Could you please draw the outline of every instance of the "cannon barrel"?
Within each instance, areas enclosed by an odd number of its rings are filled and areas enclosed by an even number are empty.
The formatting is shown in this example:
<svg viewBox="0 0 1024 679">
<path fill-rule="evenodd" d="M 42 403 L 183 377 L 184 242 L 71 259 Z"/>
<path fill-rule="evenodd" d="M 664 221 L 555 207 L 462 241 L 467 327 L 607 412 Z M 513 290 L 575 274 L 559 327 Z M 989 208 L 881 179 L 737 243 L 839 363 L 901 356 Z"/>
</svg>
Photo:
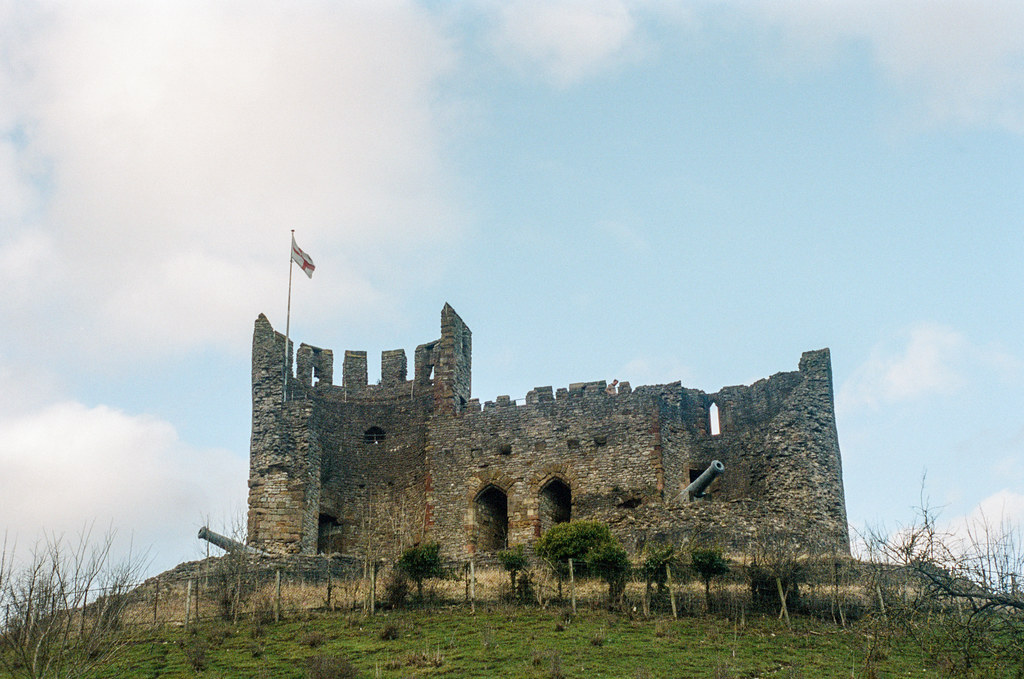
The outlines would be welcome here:
<svg viewBox="0 0 1024 679">
<path fill-rule="evenodd" d="M 256 555 L 266 555 L 261 551 L 213 531 L 204 525 L 199 531 L 198 538 L 203 539 L 224 550 L 231 553 L 242 553 Z"/>
<path fill-rule="evenodd" d="M 714 460 L 706 470 L 685 488 L 681 494 L 684 498 L 693 499 L 703 497 L 707 488 L 717 477 L 723 473 L 725 468 L 722 462 Z"/>
</svg>

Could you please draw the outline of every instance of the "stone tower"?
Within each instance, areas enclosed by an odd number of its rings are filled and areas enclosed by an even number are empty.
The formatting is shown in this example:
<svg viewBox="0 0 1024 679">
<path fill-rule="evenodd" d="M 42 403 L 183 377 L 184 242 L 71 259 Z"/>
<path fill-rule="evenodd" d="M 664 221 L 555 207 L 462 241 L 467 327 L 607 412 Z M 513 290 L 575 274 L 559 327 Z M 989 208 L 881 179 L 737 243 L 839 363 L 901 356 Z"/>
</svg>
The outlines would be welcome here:
<svg viewBox="0 0 1024 679">
<path fill-rule="evenodd" d="M 249 493 L 249 542 L 265 550 L 290 553 L 338 552 L 356 555 L 365 536 L 368 506 L 399 508 L 414 519 L 408 538 L 437 540 L 448 557 L 492 552 L 520 542 L 528 546 L 552 524 L 579 517 L 606 521 L 629 549 L 639 549 L 647 541 L 675 540 L 697 532 L 714 534 L 726 544 L 737 544 L 764 530 L 785 530 L 805 541 L 850 549 L 828 349 L 803 353 L 798 371 L 780 373 L 749 386 L 727 387 L 710 394 L 674 383 L 633 388 L 627 383 L 609 387 L 604 381 L 571 384 L 567 388 L 537 387 L 520 403 L 502 395 L 482 405 L 471 396 L 472 332 L 447 303 L 441 311 L 441 337 L 416 347 L 411 379 L 404 349 L 382 352 L 380 384 L 367 384 L 367 354 L 362 351 L 345 351 L 341 385 L 333 384 L 333 353 L 327 350 L 300 344 L 285 397 L 284 375 L 292 372 L 291 350 L 262 314 L 256 321 L 253 340 L 253 420 Z M 715 459 L 724 462 L 727 471 L 698 502 L 679 492 Z"/>
</svg>

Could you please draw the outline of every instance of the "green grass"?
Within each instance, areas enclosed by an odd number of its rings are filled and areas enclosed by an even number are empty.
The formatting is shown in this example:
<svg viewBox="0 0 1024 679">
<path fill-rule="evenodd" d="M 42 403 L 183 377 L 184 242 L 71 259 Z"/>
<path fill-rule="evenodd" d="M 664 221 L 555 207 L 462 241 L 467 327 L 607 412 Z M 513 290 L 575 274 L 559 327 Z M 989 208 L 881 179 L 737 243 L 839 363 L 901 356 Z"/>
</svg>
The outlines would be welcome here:
<svg viewBox="0 0 1024 679">
<path fill-rule="evenodd" d="M 98 675 L 132 678 L 167 677 L 306 677 L 308 659 L 314 656 L 344 657 L 365 677 L 588 677 L 698 677 L 735 678 L 772 677 L 941 677 L 910 638 L 888 643 L 883 652 L 874 652 L 871 672 L 864 666 L 872 640 L 866 623 L 846 629 L 808 619 L 795 620 L 793 631 L 774 618 L 748 618 L 744 627 L 723 618 L 641 619 L 599 611 L 583 611 L 575 618 L 560 610 L 496 607 L 489 610 L 440 609 L 381 613 L 373 617 L 336 613 L 267 625 L 206 623 L 188 632 L 176 627 L 141 631 Z M 204 656 L 203 670 L 196 672 L 191 661 Z"/>
</svg>

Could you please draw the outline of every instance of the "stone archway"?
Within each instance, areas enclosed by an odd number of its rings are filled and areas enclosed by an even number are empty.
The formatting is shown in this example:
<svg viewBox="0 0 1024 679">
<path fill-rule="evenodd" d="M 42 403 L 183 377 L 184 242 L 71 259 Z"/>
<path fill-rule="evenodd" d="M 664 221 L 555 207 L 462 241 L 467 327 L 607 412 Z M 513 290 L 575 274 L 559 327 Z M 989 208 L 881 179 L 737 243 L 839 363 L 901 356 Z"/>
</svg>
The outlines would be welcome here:
<svg viewBox="0 0 1024 679">
<path fill-rule="evenodd" d="M 569 485 L 559 477 L 553 477 L 540 488 L 538 500 L 538 516 L 542 533 L 558 523 L 567 522 L 571 520 L 572 497 Z"/>
<path fill-rule="evenodd" d="M 476 551 L 481 552 L 491 552 L 506 549 L 508 537 L 508 502 L 507 493 L 491 483 L 478 493 L 474 501 L 476 537 Z"/>
</svg>

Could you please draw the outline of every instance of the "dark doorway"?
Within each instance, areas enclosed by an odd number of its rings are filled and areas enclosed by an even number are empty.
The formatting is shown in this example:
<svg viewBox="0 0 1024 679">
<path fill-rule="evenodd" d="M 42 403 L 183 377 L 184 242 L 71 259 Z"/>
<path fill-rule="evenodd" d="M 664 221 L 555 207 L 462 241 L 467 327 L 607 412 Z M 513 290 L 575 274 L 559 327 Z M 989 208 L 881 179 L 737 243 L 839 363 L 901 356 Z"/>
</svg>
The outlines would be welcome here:
<svg viewBox="0 0 1024 679">
<path fill-rule="evenodd" d="M 570 521 L 571 517 L 571 490 L 565 482 L 558 478 L 554 478 L 542 487 L 539 498 L 539 515 L 541 531 L 545 531 L 555 524 Z"/>
<path fill-rule="evenodd" d="M 318 539 L 317 552 L 326 554 L 335 553 L 341 553 L 343 550 L 343 527 L 336 517 L 326 514 L 320 514 L 318 525 Z"/>
<path fill-rule="evenodd" d="M 502 490 L 490 484 L 476 496 L 475 509 L 477 533 L 476 544 L 477 550 L 481 552 L 489 552 L 506 549 L 507 545 L 508 521 L 508 507 L 507 496 Z"/>
</svg>

